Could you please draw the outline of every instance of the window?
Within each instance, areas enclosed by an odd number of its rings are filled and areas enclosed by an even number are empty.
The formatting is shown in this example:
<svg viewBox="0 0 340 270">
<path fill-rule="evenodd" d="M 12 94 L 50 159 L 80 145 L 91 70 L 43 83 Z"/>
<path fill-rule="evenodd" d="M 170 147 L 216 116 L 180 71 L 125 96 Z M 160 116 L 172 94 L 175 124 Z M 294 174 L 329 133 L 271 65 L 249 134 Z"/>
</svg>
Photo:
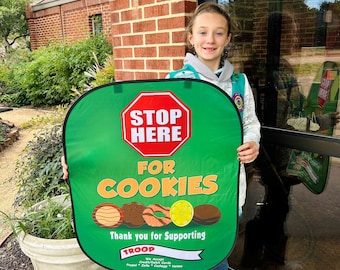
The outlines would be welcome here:
<svg viewBox="0 0 340 270">
<path fill-rule="evenodd" d="M 95 14 L 97 15 L 93 15 L 90 17 L 90 21 L 91 33 L 95 35 L 102 32 L 103 31 L 102 18 L 102 14 Z"/>
</svg>

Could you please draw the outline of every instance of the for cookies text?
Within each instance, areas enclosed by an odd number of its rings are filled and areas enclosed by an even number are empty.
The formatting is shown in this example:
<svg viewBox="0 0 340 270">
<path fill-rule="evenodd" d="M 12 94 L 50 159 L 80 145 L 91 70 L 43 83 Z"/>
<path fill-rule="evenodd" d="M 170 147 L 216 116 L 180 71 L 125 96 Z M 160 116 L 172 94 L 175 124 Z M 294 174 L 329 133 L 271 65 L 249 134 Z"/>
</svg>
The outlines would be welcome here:
<svg viewBox="0 0 340 270">
<path fill-rule="evenodd" d="M 119 196 L 123 198 L 131 198 L 137 195 L 138 193 L 144 197 L 153 197 L 161 193 L 162 197 L 190 195 L 197 195 L 202 194 L 209 195 L 214 193 L 218 190 L 217 175 L 210 175 L 204 176 L 198 175 L 200 176 L 183 176 L 178 178 L 174 177 L 166 177 L 159 179 L 154 177 L 150 177 L 140 181 L 133 178 L 126 178 L 119 181 L 112 179 L 104 179 L 100 181 L 97 187 L 97 191 L 100 196 L 107 199 Z"/>
</svg>

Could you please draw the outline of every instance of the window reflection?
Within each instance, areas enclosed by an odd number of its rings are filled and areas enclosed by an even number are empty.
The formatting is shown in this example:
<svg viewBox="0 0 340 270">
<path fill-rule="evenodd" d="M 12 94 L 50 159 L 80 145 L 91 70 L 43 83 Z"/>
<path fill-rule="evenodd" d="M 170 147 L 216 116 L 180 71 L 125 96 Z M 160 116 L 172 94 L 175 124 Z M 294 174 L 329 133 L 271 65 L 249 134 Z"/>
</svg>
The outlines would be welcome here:
<svg viewBox="0 0 340 270">
<path fill-rule="evenodd" d="M 340 3 L 336 1 L 307 0 L 283 1 L 226 1 L 220 0 L 219 3 L 226 5 L 235 21 L 232 26 L 233 41 L 228 50 L 228 57 L 236 69 L 246 73 L 252 85 L 257 106 L 257 113 L 263 125 L 312 134 L 338 137 L 340 133 L 340 124 L 336 124 L 338 112 L 340 52 Z M 334 269 L 339 269 L 340 261 L 331 254 L 338 249 L 338 244 L 333 246 L 325 237 L 332 234 L 338 242 L 339 236 L 339 229 L 326 221 L 330 216 L 339 223 L 338 206 L 336 194 L 339 190 L 338 179 L 339 165 L 329 166 L 331 157 L 318 153 L 305 152 L 298 148 L 289 148 L 279 144 L 266 142 L 264 137 L 261 148 L 261 154 L 253 166 L 248 166 L 250 178 L 246 208 L 241 223 L 238 244 L 230 259 L 231 265 L 241 269 Z M 325 242 L 325 251 L 315 263 L 312 258 L 317 251 L 300 243 L 304 241 Z M 311 215 L 312 222 L 305 218 L 303 227 L 299 210 Z M 301 229 L 299 241 L 290 240 L 297 227 Z M 316 232 L 312 228 L 321 228 L 330 226 L 330 232 L 323 231 L 314 238 Z M 308 258 L 304 257 L 307 252 L 313 254 Z M 323 207 L 326 200 L 330 207 Z M 296 245 L 292 248 L 290 241 Z M 296 259 L 297 263 L 289 264 Z M 315 206 L 316 201 L 321 204 Z"/>
</svg>

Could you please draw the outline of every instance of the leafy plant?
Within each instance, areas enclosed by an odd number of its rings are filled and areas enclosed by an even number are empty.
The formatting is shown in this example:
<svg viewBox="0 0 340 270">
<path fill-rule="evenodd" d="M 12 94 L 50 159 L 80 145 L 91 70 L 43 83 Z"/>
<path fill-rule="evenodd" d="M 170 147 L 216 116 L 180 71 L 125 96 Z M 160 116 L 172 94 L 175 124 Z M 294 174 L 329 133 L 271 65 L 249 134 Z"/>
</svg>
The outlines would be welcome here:
<svg viewBox="0 0 340 270">
<path fill-rule="evenodd" d="M 40 238 L 51 239 L 67 239 L 75 237 L 74 225 L 73 224 L 72 208 L 70 203 L 61 203 L 48 199 L 45 203 L 35 207 L 29 208 L 19 217 L 13 217 L 1 211 L 0 212 L 4 217 L 6 221 L 10 223 L 13 232 L 16 236 L 21 232 Z M 65 200 L 69 201 L 68 195 Z"/>
<path fill-rule="evenodd" d="M 17 162 L 16 167 L 16 175 L 19 186 L 18 195 L 15 202 L 15 205 L 22 205 L 25 207 L 30 207 L 34 204 L 47 198 L 58 195 L 68 193 L 68 188 L 67 184 L 62 178 L 62 171 L 60 159 L 63 154 L 62 129 L 62 121 L 58 120 L 65 114 L 61 106 L 58 111 L 57 109 L 52 113 L 50 118 L 39 118 L 40 120 L 35 119 L 35 126 L 39 123 L 43 126 L 35 135 L 33 140 L 29 142 L 24 150 L 23 154 Z"/>
<path fill-rule="evenodd" d="M 22 49 L 18 48 L 7 53 L 2 62 L 0 60 L 0 102 L 8 105 L 9 106 L 20 106 L 29 105 L 29 100 L 27 99 L 25 89 L 22 88 L 22 81 L 26 73 L 26 66 L 30 60 L 32 53 L 26 49 Z"/>
<path fill-rule="evenodd" d="M 90 83 L 84 85 L 85 90 L 87 91 L 98 86 L 114 82 L 114 61 L 113 56 L 109 56 L 104 63 L 104 66 L 101 66 L 95 54 L 94 55 L 95 63 L 92 68 L 91 68 L 87 71 L 84 72 L 85 76 L 92 79 Z"/>
<path fill-rule="evenodd" d="M 13 56 L 17 51 L 6 54 L 5 60 L 0 65 L 0 86 L 4 90 L 0 92 L 0 102 L 10 103 L 14 105 L 52 106 L 62 104 L 68 104 L 72 102 L 74 97 L 71 89 L 75 88 L 82 92 L 84 89 L 84 84 L 89 83 L 92 79 L 84 75 L 84 72 L 93 66 L 94 62 L 93 54 L 95 54 L 100 65 L 104 65 L 103 64 L 108 55 L 112 55 L 112 46 L 103 35 L 95 35 L 93 37 L 70 44 L 64 43 L 57 43 L 42 47 L 30 53 L 18 52 L 22 56 L 20 62 Z"/>
<path fill-rule="evenodd" d="M 112 55 L 112 45 L 105 39 L 103 35 L 96 35 L 91 38 L 81 42 L 76 43 L 66 49 L 65 53 L 71 73 L 69 79 L 72 86 L 82 91 L 84 87 L 84 84 L 89 83 L 92 79 L 84 75 L 84 71 L 85 72 L 94 65 L 96 61 L 101 65 L 106 61 L 108 55 Z"/>
<path fill-rule="evenodd" d="M 19 184 L 19 188 L 18 195 L 14 204 L 18 209 L 24 209 L 23 214 L 19 217 L 11 216 L 1 211 L 4 221 L 10 224 L 14 233 L 16 234 L 21 231 L 37 237 L 51 239 L 66 239 L 75 237 L 72 218 L 72 210 L 69 198 L 69 189 L 67 184 L 62 178 L 62 171 L 60 159 L 63 154 L 62 130 L 63 122 L 66 112 L 66 107 L 58 107 L 51 112 L 49 117 L 38 117 L 26 123 L 23 127 L 32 127 L 39 128 L 32 141 L 29 142 L 19 160 L 17 161 L 15 177 Z M 54 200 L 55 196 L 65 193 L 68 200 L 62 202 Z"/>
<path fill-rule="evenodd" d="M 57 46 L 53 46 L 42 48 L 39 50 L 33 52 L 32 59 L 33 60 L 26 65 L 27 70 L 22 80 L 22 87 L 26 90 L 26 95 L 30 102 L 33 106 L 52 105 L 68 103 L 70 99 L 70 94 L 69 89 L 71 88 L 71 84 L 69 80 L 71 73 L 68 66 L 68 61 L 63 53 L 64 49 L 62 44 Z"/>
</svg>

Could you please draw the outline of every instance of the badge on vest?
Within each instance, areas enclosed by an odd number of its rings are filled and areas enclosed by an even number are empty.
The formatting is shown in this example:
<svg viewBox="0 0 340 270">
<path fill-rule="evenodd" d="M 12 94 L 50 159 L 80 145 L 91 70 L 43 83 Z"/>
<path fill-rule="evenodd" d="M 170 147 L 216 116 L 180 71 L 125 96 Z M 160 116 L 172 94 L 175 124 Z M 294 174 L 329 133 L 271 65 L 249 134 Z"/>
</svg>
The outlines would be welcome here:
<svg viewBox="0 0 340 270">
<path fill-rule="evenodd" d="M 233 94 L 232 98 L 234 102 L 239 113 L 242 114 L 244 109 L 244 100 L 243 96 L 239 93 L 237 92 Z"/>
</svg>

